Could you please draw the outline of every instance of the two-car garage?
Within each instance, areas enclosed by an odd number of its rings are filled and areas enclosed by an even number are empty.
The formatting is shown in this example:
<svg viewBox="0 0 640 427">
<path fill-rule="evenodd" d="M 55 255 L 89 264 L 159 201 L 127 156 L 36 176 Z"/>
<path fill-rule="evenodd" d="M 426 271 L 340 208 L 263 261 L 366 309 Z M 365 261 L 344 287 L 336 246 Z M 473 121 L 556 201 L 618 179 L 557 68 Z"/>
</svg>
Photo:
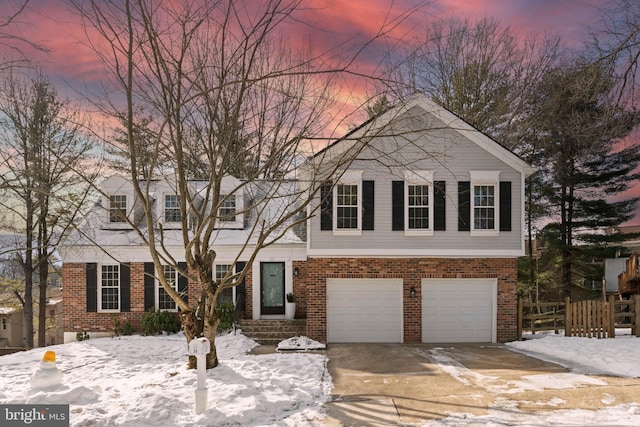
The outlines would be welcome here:
<svg viewBox="0 0 640 427">
<path fill-rule="evenodd" d="M 377 342 L 398 343 L 403 342 L 403 279 L 375 278 L 342 278 L 338 279 L 327 279 L 327 341 L 336 343 L 341 342 Z M 496 342 L 496 332 L 497 279 L 421 279 L 421 304 L 422 342 L 428 343 L 447 342 Z"/>
</svg>

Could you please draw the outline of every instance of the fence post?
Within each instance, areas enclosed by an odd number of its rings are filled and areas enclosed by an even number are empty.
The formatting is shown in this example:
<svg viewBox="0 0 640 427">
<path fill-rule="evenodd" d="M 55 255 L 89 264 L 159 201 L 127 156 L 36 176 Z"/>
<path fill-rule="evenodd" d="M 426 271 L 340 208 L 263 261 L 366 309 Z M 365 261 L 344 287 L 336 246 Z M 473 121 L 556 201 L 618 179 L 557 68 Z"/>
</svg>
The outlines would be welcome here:
<svg viewBox="0 0 640 427">
<path fill-rule="evenodd" d="M 608 299 L 608 322 L 609 328 L 608 337 L 611 338 L 615 338 L 615 299 L 614 295 L 610 295 Z"/>
<path fill-rule="evenodd" d="M 522 339 L 523 321 L 523 307 L 522 298 L 518 298 L 518 309 L 517 330 L 517 339 L 520 340 Z"/>
<path fill-rule="evenodd" d="M 640 307 L 638 307 L 640 300 L 640 295 L 634 295 L 633 300 L 634 298 L 634 307 L 635 317 L 634 321 L 635 331 L 635 335 L 636 337 L 640 337 Z"/>
<path fill-rule="evenodd" d="M 572 336 L 571 330 L 572 328 L 571 318 L 572 320 L 571 310 L 570 297 L 567 296 L 565 299 L 565 336 L 569 337 Z"/>
</svg>

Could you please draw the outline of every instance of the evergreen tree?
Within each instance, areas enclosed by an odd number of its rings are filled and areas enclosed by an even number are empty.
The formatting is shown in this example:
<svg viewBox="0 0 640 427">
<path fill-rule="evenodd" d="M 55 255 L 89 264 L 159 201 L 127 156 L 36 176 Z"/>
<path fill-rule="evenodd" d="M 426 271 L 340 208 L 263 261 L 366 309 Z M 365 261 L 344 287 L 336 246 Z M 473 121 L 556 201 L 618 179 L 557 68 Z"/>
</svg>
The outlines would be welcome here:
<svg viewBox="0 0 640 427">
<path fill-rule="evenodd" d="M 612 68 L 603 63 L 579 63 L 558 67 L 547 75 L 540 87 L 538 106 L 539 127 L 543 140 L 543 156 L 547 159 L 548 167 L 545 176 L 548 202 L 554 210 L 550 213 L 558 220 L 549 225 L 555 232 L 561 263 L 561 282 L 564 293 L 568 295 L 576 274 L 582 278 L 595 274 L 591 260 L 602 255 L 601 250 L 621 238 L 617 233 L 604 233 L 632 218 L 638 198 L 620 199 L 619 195 L 628 189 L 640 176 L 635 172 L 640 161 L 640 147 L 624 140 L 638 123 L 639 115 L 636 111 L 626 111 L 616 104 L 611 94 L 616 82 Z"/>
</svg>

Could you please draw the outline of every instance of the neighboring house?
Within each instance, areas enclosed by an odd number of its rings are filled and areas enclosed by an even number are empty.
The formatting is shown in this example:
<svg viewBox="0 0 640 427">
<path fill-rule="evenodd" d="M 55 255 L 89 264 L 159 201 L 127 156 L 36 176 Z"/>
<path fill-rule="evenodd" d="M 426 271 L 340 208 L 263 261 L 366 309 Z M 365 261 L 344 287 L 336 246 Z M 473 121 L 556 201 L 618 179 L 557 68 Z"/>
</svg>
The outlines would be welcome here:
<svg viewBox="0 0 640 427">
<path fill-rule="evenodd" d="M 300 170 L 300 183 L 311 182 L 324 187 L 308 211 L 312 214 L 304 232 L 290 233 L 281 242 L 261 251 L 246 277 L 245 284 L 233 290 L 233 301 L 246 297 L 245 317 L 254 319 L 285 318 L 284 295 L 292 290 L 296 297 L 296 317 L 307 319 L 307 336 L 323 342 L 500 342 L 517 339 L 516 259 L 524 254 L 524 181 L 533 169 L 511 152 L 423 96 L 418 96 L 370 121 L 312 158 Z M 148 308 L 175 309 L 156 282 L 150 279 L 153 268 L 146 248 L 117 215 L 122 209 L 136 216 L 135 199 L 127 180 L 115 177 L 104 182 L 102 207 L 89 216 L 84 236 L 77 235 L 62 248 L 66 340 L 80 331 L 109 333 L 113 325 L 112 313 L 135 324 Z M 215 244 L 218 257 L 214 271 L 223 271 L 236 256 L 254 218 L 251 214 L 227 228 L 222 223 Z M 171 220 L 171 187 L 158 182 L 152 186 L 160 219 Z M 346 154 L 358 153 L 354 160 L 336 176 L 309 176 L 316 166 L 338 161 Z M 197 296 L 182 277 L 175 280 L 178 290 Z M 179 229 L 165 237 L 167 245 L 175 244 L 178 257 Z"/>
<path fill-rule="evenodd" d="M 61 290 L 57 287 L 49 287 L 46 308 L 46 319 L 45 346 L 60 344 L 64 343 L 64 307 Z M 35 328 L 37 329 L 38 321 L 38 310 L 36 310 L 34 321 Z"/>
<path fill-rule="evenodd" d="M 0 348 L 13 347 L 24 347 L 25 343 L 24 336 L 24 318 L 23 311 L 12 308 L 4 308 L 0 307 Z"/>
</svg>

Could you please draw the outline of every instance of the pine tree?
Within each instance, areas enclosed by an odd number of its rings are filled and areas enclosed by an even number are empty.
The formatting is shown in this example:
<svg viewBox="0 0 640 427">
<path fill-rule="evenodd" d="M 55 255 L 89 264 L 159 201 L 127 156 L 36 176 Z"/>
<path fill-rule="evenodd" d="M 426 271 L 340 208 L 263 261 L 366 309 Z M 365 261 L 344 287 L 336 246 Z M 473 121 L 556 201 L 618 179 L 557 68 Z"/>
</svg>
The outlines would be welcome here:
<svg viewBox="0 0 640 427">
<path fill-rule="evenodd" d="M 638 123 L 640 115 L 634 111 L 626 111 L 615 103 L 610 96 L 615 85 L 613 69 L 602 62 L 597 63 L 580 63 L 558 67 L 547 75 L 541 86 L 538 105 L 540 131 L 543 135 L 543 151 L 549 167 L 546 173 L 548 200 L 555 211 L 551 212 L 558 220 L 549 225 L 557 232 L 557 246 L 561 256 L 561 282 L 565 295 L 569 294 L 575 275 L 586 277 L 593 273 L 590 261 L 610 243 L 620 239 L 618 234 L 604 232 L 631 219 L 638 200 L 636 197 L 620 199 L 620 194 L 626 191 L 640 176 L 636 171 L 640 158 L 640 146 L 624 140 Z"/>
</svg>

